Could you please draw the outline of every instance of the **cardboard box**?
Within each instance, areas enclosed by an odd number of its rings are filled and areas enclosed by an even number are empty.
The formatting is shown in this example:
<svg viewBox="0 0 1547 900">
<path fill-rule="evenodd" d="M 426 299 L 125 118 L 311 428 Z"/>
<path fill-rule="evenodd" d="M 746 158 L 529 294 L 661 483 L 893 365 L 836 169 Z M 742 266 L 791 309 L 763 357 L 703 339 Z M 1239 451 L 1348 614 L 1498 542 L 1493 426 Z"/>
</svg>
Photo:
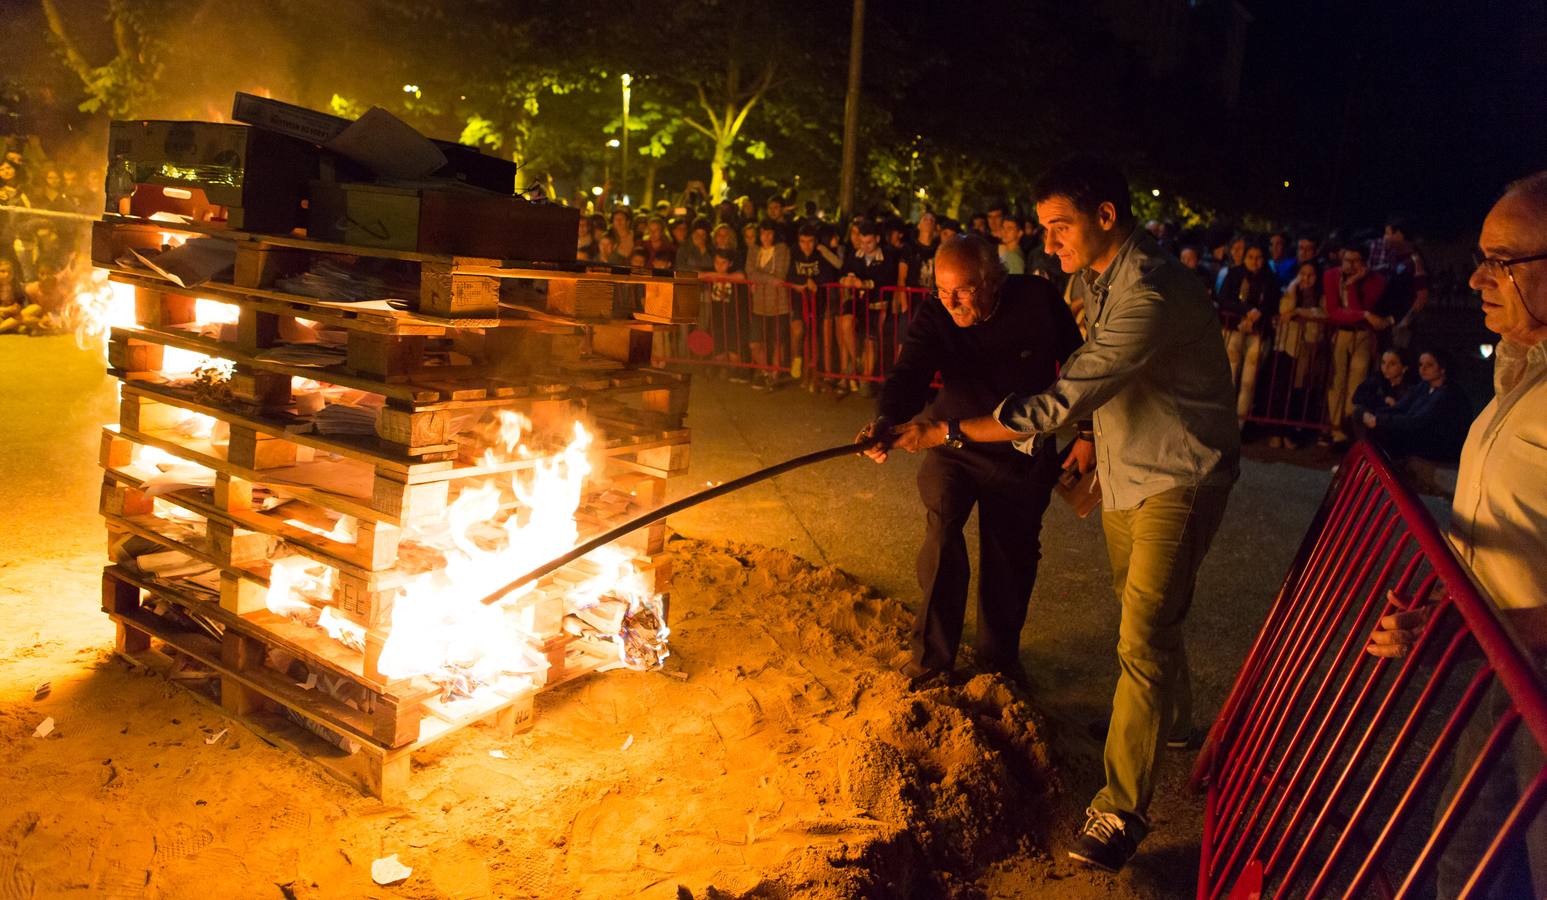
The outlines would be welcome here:
<svg viewBox="0 0 1547 900">
<path fill-rule="evenodd" d="M 110 123 L 106 212 L 148 217 L 157 212 L 171 212 L 231 228 L 284 234 L 303 224 L 302 201 L 309 183 L 318 177 L 320 151 L 311 144 L 284 135 L 235 124 L 188 121 L 129 120 Z"/>
<path fill-rule="evenodd" d="M 239 92 L 235 96 L 232 114 L 234 120 L 315 144 L 324 145 L 339 136 L 352 120 L 280 101 Z M 518 166 L 511 161 L 483 154 L 475 148 L 453 142 L 430 139 L 448 159 L 447 165 L 433 174 L 437 177 L 452 179 L 471 186 L 503 194 L 514 194 Z"/>
<path fill-rule="evenodd" d="M 460 189 L 407 188 L 370 184 L 340 184 L 319 182 L 312 184 L 309 204 L 308 235 L 314 239 L 382 248 L 506 260 L 564 262 L 574 259 L 574 236 L 578 227 L 578 211 L 572 208 L 534 203 L 521 198 Z"/>
</svg>

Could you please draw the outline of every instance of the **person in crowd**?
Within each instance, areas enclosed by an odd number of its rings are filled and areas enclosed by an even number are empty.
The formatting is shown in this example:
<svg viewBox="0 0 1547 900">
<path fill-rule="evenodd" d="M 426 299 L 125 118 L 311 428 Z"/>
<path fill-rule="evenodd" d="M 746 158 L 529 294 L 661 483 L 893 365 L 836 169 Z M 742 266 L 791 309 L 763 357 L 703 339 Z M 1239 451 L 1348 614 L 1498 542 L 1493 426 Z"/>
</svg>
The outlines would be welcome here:
<svg viewBox="0 0 1547 900">
<path fill-rule="evenodd" d="M 748 224 L 756 226 L 758 222 L 756 206 L 749 195 L 741 195 L 734 200 L 737 219 L 743 228 Z"/>
<path fill-rule="evenodd" d="M 578 222 L 576 259 L 580 261 L 593 261 L 597 259 L 598 247 L 595 234 L 593 230 L 591 218 L 585 215 L 580 215 Z"/>
<path fill-rule="evenodd" d="M 14 263 L 10 259 L 0 256 L 0 334 L 17 332 L 22 325 L 21 312 L 28 302 L 24 284 L 17 276 Z"/>
<path fill-rule="evenodd" d="M 599 235 L 597 239 L 596 260 L 611 265 L 625 266 L 629 264 L 629 259 L 619 251 L 614 232 L 608 231 Z"/>
<path fill-rule="evenodd" d="M 864 221 L 859 227 L 860 245 L 856 253 L 847 261 L 838 283 L 849 290 L 854 298 L 854 306 L 847 318 L 850 332 L 860 325 L 858 317 L 863 316 L 863 331 L 858 337 L 863 346 L 861 375 L 870 376 L 875 373 L 880 347 L 892 342 L 893 323 L 889 314 L 890 300 L 881 289 L 900 285 L 900 264 L 897 256 L 882 244 L 879 228 L 874 222 Z M 843 313 L 840 309 L 840 342 L 845 329 Z"/>
<path fill-rule="evenodd" d="M 1413 251 L 1407 240 L 1405 222 L 1400 216 L 1391 216 L 1386 220 L 1381 237 L 1371 241 L 1366 259 L 1370 269 L 1388 278 L 1397 266 L 1405 263 Z"/>
<path fill-rule="evenodd" d="M 1266 264 L 1267 260 L 1261 247 L 1254 245 L 1245 250 L 1242 265 L 1228 270 L 1218 297 L 1218 308 L 1224 319 L 1223 334 L 1233 379 L 1238 386 L 1237 415 L 1243 424 L 1251 409 L 1265 340 L 1271 339 L 1271 329 L 1280 297 L 1276 278 Z"/>
<path fill-rule="evenodd" d="M 755 219 L 744 224 L 740 231 L 740 248 L 744 253 L 759 246 L 759 221 Z"/>
<path fill-rule="evenodd" d="M 1387 221 L 1382 237 L 1370 243 L 1369 268 L 1385 279 L 1386 287 L 1370 321 L 1383 346 L 1406 347 L 1410 342 L 1413 322 L 1428 303 L 1429 281 L 1424 258 L 1408 240 L 1406 224 L 1399 218 L 1393 217 Z"/>
<path fill-rule="evenodd" d="M 1022 275 L 1026 272 L 1025 260 L 1020 247 L 1020 240 L 1022 231 L 1017 217 L 1003 215 L 1002 209 L 996 234 L 999 242 L 998 251 L 1001 263 L 1010 275 Z"/>
<path fill-rule="evenodd" d="M 955 219 L 948 217 L 943 217 L 938 222 L 941 242 L 953 237 L 961 236 L 964 233 L 960 223 Z"/>
<path fill-rule="evenodd" d="M 790 268 L 785 280 L 801 290 L 800 300 L 804 309 L 809 311 L 809 324 L 818 331 L 813 336 L 817 342 L 816 356 L 811 361 L 813 366 L 820 366 L 824 372 L 832 372 L 833 321 L 828 311 L 830 295 L 828 286 L 837 281 L 837 268 L 818 245 L 819 228 L 810 222 L 800 225 L 795 249 L 790 253 Z M 792 362 L 791 377 L 800 378 Z M 798 316 L 792 323 L 792 331 L 801 320 Z M 810 383 L 814 389 L 819 386 L 813 378 Z M 796 343 L 798 355 L 805 355 Z"/>
<path fill-rule="evenodd" d="M 71 197 L 65 193 L 62 176 L 58 167 L 50 166 L 44 169 L 36 195 L 32 199 L 37 207 L 54 211 L 69 212 L 79 211 Z"/>
<path fill-rule="evenodd" d="M 1279 319 L 1276 329 L 1276 348 L 1292 361 L 1291 386 L 1300 402 L 1291 402 L 1291 409 L 1306 410 L 1309 402 L 1301 392 L 1306 391 L 1312 374 L 1318 361 L 1318 354 L 1322 344 L 1325 313 L 1321 296 L 1321 274 L 1314 260 L 1310 259 L 1298 263 L 1295 280 L 1286 288 L 1279 302 Z M 1270 445 L 1277 447 L 1285 445 L 1282 436 L 1270 437 Z"/>
<path fill-rule="evenodd" d="M 989 219 L 985 213 L 975 212 L 970 217 L 968 225 L 968 230 L 993 241 L 997 241 L 997 235 L 991 232 L 989 226 Z"/>
<path fill-rule="evenodd" d="M 1494 351 L 1494 398 L 1471 425 L 1462 449 L 1449 525 L 1451 546 L 1538 666 L 1547 661 L 1547 519 L 1547 170 L 1512 183 L 1483 220 L 1477 262 L 1468 284 L 1481 294 L 1485 325 L 1501 338 Z M 1462 896 L 1476 865 L 1490 849 L 1504 816 L 1527 793 L 1544 764 L 1542 751 L 1525 727 L 1503 732 L 1505 742 L 1473 793 L 1470 813 L 1462 818 L 1448 839 L 1437 866 L 1436 895 L 1443 900 Z M 1501 846 L 1494 881 L 1472 896 L 1507 898 L 1547 896 L 1547 817 L 1530 818 L 1521 835 Z M 1439 806 L 1442 810 L 1457 794 L 1473 762 L 1485 752 L 1511 701 L 1495 679 L 1449 755 L 1456 762 Z M 1400 610 L 1382 617 L 1365 649 L 1376 656 L 1399 658 L 1408 654 L 1441 608 L 1421 597 L 1409 605 L 1394 595 Z"/>
<path fill-rule="evenodd" d="M 616 251 L 626 262 L 633 256 L 636 242 L 632 212 L 624 207 L 618 207 L 611 213 L 611 233 Z"/>
<path fill-rule="evenodd" d="M 907 266 L 905 282 L 909 288 L 932 288 L 934 284 L 934 257 L 940 242 L 936 216 L 932 212 L 924 211 L 920 216 L 913 238 L 906 244 L 905 255 Z"/>
<path fill-rule="evenodd" d="M 713 278 L 709 283 L 707 316 L 715 350 L 714 360 L 727 365 L 725 371 L 733 381 L 747 382 L 745 371 L 740 366 L 743 357 L 743 350 L 750 328 L 750 313 L 743 284 L 738 283 L 736 253 L 734 249 L 717 249 L 713 256 Z"/>
<path fill-rule="evenodd" d="M 1366 410 L 1361 415 L 1361 422 L 1370 438 L 1395 459 L 1414 457 L 1442 464 L 1452 464 L 1458 462 L 1467 427 L 1473 418 L 1473 407 L 1461 387 L 1449 378 L 1450 356 L 1436 347 L 1419 355 L 1419 376 L 1421 381 L 1391 408 Z"/>
<path fill-rule="evenodd" d="M 676 249 L 667 232 L 667 224 L 665 218 L 659 215 L 652 215 L 646 222 L 644 239 L 640 242 L 648 259 L 654 261 L 662 251 L 667 253 L 669 259 L 674 259 Z"/>
<path fill-rule="evenodd" d="M 1268 257 L 1268 267 L 1278 282 L 1278 291 L 1283 292 L 1295 278 L 1299 262 L 1288 253 L 1288 236 L 1282 232 L 1276 232 L 1269 236 Z"/>
<path fill-rule="evenodd" d="M 1193 733 L 1184 622 L 1194 594 L 1197 571 L 1221 522 L 1230 490 L 1239 475 L 1240 432 L 1235 415 L 1235 394 L 1214 308 L 1194 277 L 1135 224 L 1127 179 L 1110 164 L 1076 157 L 1055 165 L 1034 184 L 1033 195 L 1049 252 L 1057 255 L 1086 311 L 1090 335 L 1063 367 L 1055 384 L 1040 393 L 1010 394 L 991 415 L 959 422 L 931 420 L 895 427 L 893 447 L 913 451 L 932 448 L 948 441 L 975 444 L 1011 441 L 1034 454 L 1052 432 L 1092 417 L 1095 446 L 1075 444 L 1067 465 L 1082 472 L 1095 467 L 1103 501 L 1102 523 L 1122 614 L 1117 649 L 1120 669 L 1104 751 L 1105 784 L 1091 803 L 1070 857 L 1083 864 L 1116 872 L 1127 863 L 1150 827 L 1147 816 L 1163 748 L 1187 746 Z"/>
<path fill-rule="evenodd" d="M 722 221 L 714 227 L 711 236 L 713 248 L 716 254 L 723 252 L 731 254 L 736 261 L 732 271 L 739 271 L 740 261 L 737 232 L 735 227 Z"/>
<path fill-rule="evenodd" d="M 650 266 L 650 259 L 645 249 L 642 245 L 636 245 L 632 253 L 628 259 L 628 265 L 634 269 L 642 269 Z"/>
<path fill-rule="evenodd" d="M 751 283 L 751 325 L 749 348 L 752 363 L 761 370 L 754 378 L 754 387 L 772 389 L 779 381 L 774 367 L 780 366 L 785 336 L 789 337 L 792 357 L 790 366 L 792 378 L 799 380 L 802 376 L 803 362 L 800 352 L 803 324 L 800 318 L 791 316 L 790 292 L 784 282 L 790 268 L 789 246 L 778 242 L 778 223 L 771 219 L 764 219 L 758 226 L 758 245 L 747 252 L 745 264 L 746 277 Z"/>
<path fill-rule="evenodd" d="M 713 271 L 713 249 L 710 244 L 709 231 L 710 227 L 708 220 L 699 218 L 694 221 L 685 241 L 677 247 L 673 266 L 678 270 L 696 272 Z"/>
<path fill-rule="evenodd" d="M 1002 224 L 1009 212 L 1003 203 L 994 203 L 985 211 L 987 234 L 991 237 L 1000 237 L 1002 233 Z"/>
<path fill-rule="evenodd" d="M 1363 251 L 1355 245 L 1342 249 L 1340 267 L 1325 272 L 1322 293 L 1327 325 L 1332 329 L 1332 376 L 1328 385 L 1327 406 L 1331 435 L 1323 438 L 1323 443 L 1340 444 L 1348 440 L 1343 424 L 1351 409 L 1353 392 L 1366 376 L 1375 342 L 1369 321 L 1384 288 L 1384 278 L 1368 269 Z"/>
<path fill-rule="evenodd" d="M 668 223 L 668 233 L 673 247 L 681 247 L 689 241 L 691 224 L 686 216 L 671 218 Z"/>
<path fill-rule="evenodd" d="M 63 189 L 65 194 L 71 201 L 75 209 L 82 212 L 91 211 L 93 207 L 93 192 L 89 185 L 83 182 L 79 169 L 72 167 L 62 168 Z"/>
<path fill-rule="evenodd" d="M 1183 245 L 1180 250 L 1178 256 L 1179 261 L 1196 277 L 1212 298 L 1213 294 L 1212 289 L 1214 278 L 1202 264 L 1202 253 L 1196 245 Z"/>
<path fill-rule="evenodd" d="M 783 197 L 776 193 L 770 195 L 765 202 L 765 221 L 772 221 L 776 227 L 776 242 L 791 247 L 795 242 L 795 226 L 789 221 L 788 210 Z"/>
<path fill-rule="evenodd" d="M 1416 382 L 1411 376 L 1411 370 L 1404 352 L 1394 347 L 1382 352 L 1377 372 L 1365 380 L 1355 392 L 1350 416 L 1352 432 L 1355 437 L 1365 437 L 1370 429 L 1371 416 L 1393 412 L 1414 389 Z"/>
<path fill-rule="evenodd" d="M 1220 266 L 1216 273 L 1216 279 L 1213 287 L 1215 296 L 1222 296 L 1223 284 L 1230 271 L 1243 267 L 1247 246 L 1247 242 L 1244 236 L 1237 235 L 1227 244 L 1227 254 L 1220 259 Z"/>
<path fill-rule="evenodd" d="M 875 419 L 859 434 L 858 441 L 884 438 L 865 452 L 877 462 L 885 462 L 892 426 L 910 421 L 928 406 L 931 419 L 948 422 L 948 440 L 926 454 L 917 479 L 926 516 L 917 569 L 923 599 L 911 631 L 911 657 L 902 670 L 914 687 L 945 679 L 954 667 L 963 628 L 971 568 L 963 530 L 975 505 L 978 509 L 980 538 L 976 662 L 981 668 L 1025 681 L 1019 657 L 1020 639 L 1040 558 L 1039 531 L 1060 467 L 1051 440 L 1028 456 L 1003 443 L 967 443 L 956 433 L 959 420 L 988 415 L 1004 396 L 1046 390 L 1081 339 L 1062 302 L 1047 280 L 1006 274 L 993 243 L 976 235 L 943 241 L 935 257 L 937 302 L 922 302 L 908 329 L 900 356 L 882 386 Z M 938 372 L 941 386 L 931 401 L 931 385 Z"/>
<path fill-rule="evenodd" d="M 1296 242 L 1296 252 L 1295 256 L 1297 264 L 1308 262 L 1316 263 L 1318 243 L 1315 239 L 1307 236 L 1300 236 Z"/>
</svg>

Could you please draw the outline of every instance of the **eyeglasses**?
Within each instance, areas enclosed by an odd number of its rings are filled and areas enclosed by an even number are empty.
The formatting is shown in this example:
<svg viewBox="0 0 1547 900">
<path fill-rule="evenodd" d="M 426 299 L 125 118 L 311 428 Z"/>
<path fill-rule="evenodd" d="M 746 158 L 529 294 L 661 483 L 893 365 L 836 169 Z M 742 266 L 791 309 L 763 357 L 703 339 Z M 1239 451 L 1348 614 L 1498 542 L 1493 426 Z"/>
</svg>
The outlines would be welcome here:
<svg viewBox="0 0 1547 900">
<path fill-rule="evenodd" d="M 978 287 L 965 287 L 953 290 L 943 289 L 937 289 L 936 293 L 939 299 L 943 302 L 950 301 L 953 297 L 959 301 L 970 302 L 975 296 L 978 290 Z"/>
<path fill-rule="evenodd" d="M 1505 276 L 1514 287 L 1523 304 L 1524 294 L 1513 274 L 1511 267 L 1547 259 L 1547 253 L 1543 253 L 1507 259 L 1486 256 L 1479 252 L 1474 251 L 1472 257 L 1476 269 L 1483 272 L 1496 281 L 1500 281 Z"/>
<path fill-rule="evenodd" d="M 1472 257 L 1475 267 L 1484 270 L 1490 275 L 1496 278 L 1502 275 L 1510 275 L 1509 270 L 1511 266 L 1523 264 L 1547 259 L 1547 253 L 1543 253 L 1507 259 L 1485 256 L 1479 252 L 1474 251 Z"/>
</svg>

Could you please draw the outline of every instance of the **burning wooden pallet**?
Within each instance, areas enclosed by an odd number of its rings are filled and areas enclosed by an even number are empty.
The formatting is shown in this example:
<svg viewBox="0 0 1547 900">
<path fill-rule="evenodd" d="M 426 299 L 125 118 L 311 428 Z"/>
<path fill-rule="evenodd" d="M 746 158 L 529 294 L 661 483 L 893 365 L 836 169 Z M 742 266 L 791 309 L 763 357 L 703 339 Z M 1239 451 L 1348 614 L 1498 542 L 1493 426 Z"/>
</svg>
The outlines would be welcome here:
<svg viewBox="0 0 1547 900">
<path fill-rule="evenodd" d="M 491 610 L 492 621 L 523 636 L 518 667 L 493 671 L 461 658 L 424 663 L 436 651 L 394 643 L 394 622 L 432 615 L 437 601 L 472 602 L 522 570 L 519 540 L 559 541 L 558 551 L 665 501 L 667 479 L 687 469 L 687 378 L 649 367 L 651 330 L 696 318 L 697 282 L 667 274 L 432 255 L 110 216 L 96 225 L 92 252 L 123 312 L 106 331 L 110 371 L 121 380 L 120 420 L 102 432 L 102 505 L 113 563 L 104 572 L 103 609 L 118 624 L 117 652 L 174 675 L 253 730 L 385 799 L 404 789 L 412 751 L 477 720 L 519 728 L 530 724 L 534 694 L 601 668 L 650 662 L 664 638 L 663 605 L 671 583 L 662 524 L 637 533 L 605 560 L 582 559 Z M 230 241 L 237 260 L 230 276 L 188 290 L 135 259 L 190 238 Z M 353 265 L 414 289 L 376 302 L 338 302 L 285 290 L 301 272 L 348 271 Z M 638 293 L 639 309 L 612 305 L 621 292 Z"/>
</svg>

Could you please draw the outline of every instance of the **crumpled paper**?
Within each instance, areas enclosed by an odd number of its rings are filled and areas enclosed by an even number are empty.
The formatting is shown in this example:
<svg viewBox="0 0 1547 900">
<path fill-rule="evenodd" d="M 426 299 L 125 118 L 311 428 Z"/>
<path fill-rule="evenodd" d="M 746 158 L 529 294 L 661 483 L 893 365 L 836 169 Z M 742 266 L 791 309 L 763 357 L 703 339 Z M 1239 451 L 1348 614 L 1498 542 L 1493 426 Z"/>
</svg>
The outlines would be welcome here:
<svg viewBox="0 0 1547 900">
<path fill-rule="evenodd" d="M 374 860 L 371 867 L 372 879 L 379 885 L 389 885 L 398 883 L 407 879 L 412 874 L 412 868 L 402 865 L 395 853 L 386 857 Z"/>
</svg>

